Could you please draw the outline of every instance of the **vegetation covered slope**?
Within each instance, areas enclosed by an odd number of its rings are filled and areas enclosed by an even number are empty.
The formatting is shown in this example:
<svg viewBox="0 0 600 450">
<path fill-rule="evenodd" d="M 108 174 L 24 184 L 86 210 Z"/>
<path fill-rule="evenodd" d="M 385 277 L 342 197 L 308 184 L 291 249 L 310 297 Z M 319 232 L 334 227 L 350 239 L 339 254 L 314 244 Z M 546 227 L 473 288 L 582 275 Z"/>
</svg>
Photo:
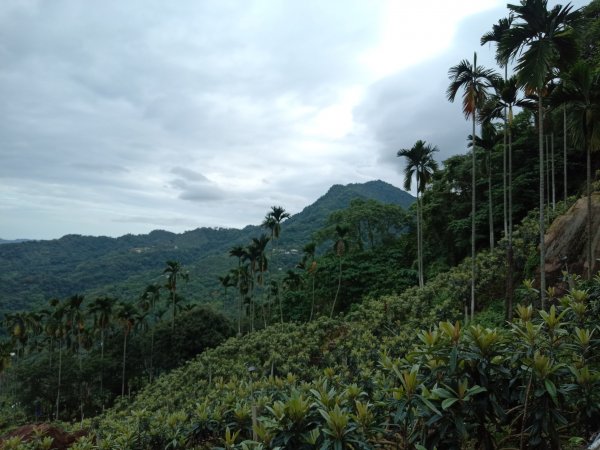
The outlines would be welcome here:
<svg viewBox="0 0 600 450">
<path fill-rule="evenodd" d="M 482 314 L 477 321 L 465 326 L 460 323 L 465 296 L 463 289 L 469 273 L 468 263 L 436 277 L 423 288 L 411 288 L 404 293 L 367 301 L 347 316 L 334 319 L 322 317 L 313 322 L 280 324 L 227 342 L 150 385 L 130 405 L 124 404 L 93 424 L 102 441 L 126 448 L 155 448 L 169 445 L 190 448 L 337 448 L 415 448 L 463 448 L 476 442 L 484 448 L 512 447 L 553 448 L 588 437 L 600 419 L 600 381 L 597 338 L 600 309 L 600 276 L 587 285 L 571 274 L 566 280 L 569 287 L 560 297 L 557 290 L 550 311 L 538 311 L 527 303 L 538 296 L 532 288 L 520 290 L 516 318 L 510 328 L 488 328 L 486 322 L 497 314 Z M 504 263 L 499 250 L 478 256 L 478 296 L 497 289 L 498 277 L 503 278 Z M 520 260 L 535 255 L 535 246 L 526 242 L 535 239 L 535 220 L 528 220 L 516 234 L 529 254 L 518 254 Z M 490 313 L 498 302 L 489 301 Z"/>
</svg>

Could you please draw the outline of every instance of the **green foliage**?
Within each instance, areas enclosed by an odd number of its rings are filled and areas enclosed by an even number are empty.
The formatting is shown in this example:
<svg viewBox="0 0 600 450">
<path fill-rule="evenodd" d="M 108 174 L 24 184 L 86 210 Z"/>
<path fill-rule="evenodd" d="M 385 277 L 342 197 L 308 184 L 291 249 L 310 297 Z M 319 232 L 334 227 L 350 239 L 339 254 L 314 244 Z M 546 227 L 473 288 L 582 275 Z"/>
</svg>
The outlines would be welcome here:
<svg viewBox="0 0 600 450">
<path fill-rule="evenodd" d="M 29 342 L 31 348 L 18 356 L 14 355 L 10 369 L 3 376 L 3 384 L 9 392 L 0 391 L 3 395 L 0 411 L 0 429 L 27 420 L 52 420 L 56 415 L 56 405 L 59 388 L 58 378 L 60 374 L 59 418 L 72 420 L 97 414 L 121 392 L 121 384 L 123 341 L 123 326 L 113 317 L 113 323 L 104 329 L 104 346 L 92 328 L 89 317 L 83 321 L 81 330 L 75 334 L 71 333 L 60 339 L 44 341 L 40 336 L 31 336 Z M 161 322 L 149 325 L 145 330 L 140 327 L 144 324 L 139 315 L 134 319 L 138 329 L 131 329 L 127 352 L 126 390 L 128 394 L 139 390 L 153 378 L 182 364 L 208 348 L 215 347 L 234 334 L 231 323 L 222 315 L 204 308 L 195 308 L 181 314 L 176 318 L 175 329 L 171 329 L 171 323 Z M 83 346 L 79 352 L 77 336 L 80 332 Z"/>
<path fill-rule="evenodd" d="M 129 448 L 154 448 L 168 445 L 189 448 L 371 448 L 399 442 L 407 448 L 465 448 L 477 442 L 485 448 L 518 447 L 522 438 L 527 448 L 552 448 L 559 442 L 588 436 L 600 415 L 600 375 L 595 355 L 600 342 L 596 337 L 598 316 L 588 312 L 598 311 L 600 298 L 576 288 L 545 312 L 521 306 L 519 318 L 508 328 L 491 328 L 476 324 L 464 327 L 459 321 L 441 320 L 438 325 L 414 335 L 414 325 L 422 319 L 435 323 L 435 311 L 446 317 L 453 312 L 433 290 L 444 283 L 436 278 L 430 290 L 414 289 L 409 294 L 366 302 L 344 320 L 322 318 L 308 324 L 277 325 L 240 338 L 233 338 L 147 387 L 132 404 L 110 412 L 98 423 L 95 433 L 104 442 L 119 442 L 130 435 Z M 427 296 L 433 308 L 422 309 Z M 564 435 L 564 423 L 570 423 L 570 434 Z M 599 279 L 590 287 L 598 290 Z M 248 371 L 250 364 L 259 370 Z"/>
</svg>

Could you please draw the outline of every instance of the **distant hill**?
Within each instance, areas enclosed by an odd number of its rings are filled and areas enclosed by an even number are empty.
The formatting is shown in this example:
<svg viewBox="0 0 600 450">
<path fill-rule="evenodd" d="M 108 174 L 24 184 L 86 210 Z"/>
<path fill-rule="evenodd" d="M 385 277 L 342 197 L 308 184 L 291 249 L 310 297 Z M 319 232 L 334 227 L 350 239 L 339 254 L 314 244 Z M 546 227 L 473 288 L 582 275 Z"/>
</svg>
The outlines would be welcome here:
<svg viewBox="0 0 600 450">
<path fill-rule="evenodd" d="M 0 245 L 5 244 L 12 244 L 24 242 L 30 241 L 27 239 L 20 239 L 10 240 L 0 239 Z"/>
<path fill-rule="evenodd" d="M 235 264 L 227 252 L 235 245 L 245 245 L 265 230 L 256 225 L 249 225 L 242 229 L 218 228 L 200 228 L 179 234 L 157 229 L 146 235 L 127 235 L 117 238 L 68 235 L 54 240 L 8 243 L 0 246 L 0 315 L 5 311 L 25 309 L 46 303 L 49 298 L 62 298 L 79 293 L 92 296 L 111 295 L 123 298 L 137 298 L 146 285 L 160 279 L 166 261 L 172 259 L 180 262 L 190 271 L 190 282 L 180 287 L 180 292 L 187 297 L 209 302 L 218 297 L 220 288 L 217 277 L 227 272 Z M 333 211 L 347 207 L 351 200 L 358 198 L 375 200 L 407 207 L 415 200 L 411 195 L 385 182 L 372 181 L 363 184 L 335 185 L 314 203 L 284 222 L 278 248 L 290 258 L 298 258 L 293 252 L 285 251 L 300 248 L 310 240 L 312 234 L 324 225 L 328 217 Z"/>
</svg>

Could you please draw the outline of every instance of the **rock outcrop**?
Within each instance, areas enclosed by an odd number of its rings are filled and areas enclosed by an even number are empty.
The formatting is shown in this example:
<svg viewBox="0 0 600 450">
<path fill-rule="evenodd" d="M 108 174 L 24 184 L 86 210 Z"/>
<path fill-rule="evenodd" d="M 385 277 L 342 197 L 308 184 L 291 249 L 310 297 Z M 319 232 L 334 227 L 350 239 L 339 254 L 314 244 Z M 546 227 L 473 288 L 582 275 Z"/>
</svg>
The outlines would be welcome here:
<svg viewBox="0 0 600 450">
<path fill-rule="evenodd" d="M 588 237 L 587 224 L 587 197 L 583 197 L 576 202 L 565 214 L 557 218 L 548 229 L 545 236 L 546 250 L 546 259 L 545 270 L 548 275 L 557 274 L 567 266 L 570 272 L 585 275 L 588 267 L 587 254 L 587 241 Z M 596 260 L 600 255 L 600 193 L 593 193 L 591 198 L 592 208 L 592 225 L 591 229 L 592 241 L 592 274 L 600 270 L 600 263 Z"/>
</svg>

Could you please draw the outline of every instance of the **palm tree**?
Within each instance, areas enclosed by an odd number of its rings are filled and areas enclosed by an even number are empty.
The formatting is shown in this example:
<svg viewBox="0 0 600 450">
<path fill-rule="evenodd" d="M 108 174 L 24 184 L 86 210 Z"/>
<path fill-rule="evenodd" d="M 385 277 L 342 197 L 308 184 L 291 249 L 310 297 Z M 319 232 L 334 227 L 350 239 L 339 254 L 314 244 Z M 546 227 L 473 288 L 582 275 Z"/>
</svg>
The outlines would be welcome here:
<svg viewBox="0 0 600 450">
<path fill-rule="evenodd" d="M 244 249 L 243 261 L 247 261 L 247 285 L 249 297 L 250 329 L 253 333 L 255 330 L 254 322 L 255 316 L 255 301 L 254 296 L 255 278 L 257 270 L 257 261 L 259 252 L 254 242 Z"/>
<path fill-rule="evenodd" d="M 417 198 L 417 250 L 418 270 L 419 286 L 424 287 L 423 249 L 422 230 L 423 227 L 421 198 L 438 167 L 437 163 L 433 158 L 433 153 L 437 152 L 438 148 L 429 144 L 419 139 L 412 148 L 398 150 L 397 156 L 406 158 L 406 165 L 404 171 L 404 189 L 410 191 L 413 178 L 416 178 Z"/>
<path fill-rule="evenodd" d="M 528 90 L 537 94 L 538 100 L 539 193 L 540 263 L 540 281 L 541 307 L 545 307 L 546 286 L 545 269 L 545 258 L 544 179 L 543 103 L 548 75 L 557 65 L 568 66 L 577 56 L 576 43 L 570 25 L 578 18 L 578 13 L 573 11 L 571 5 L 557 5 L 549 11 L 547 6 L 547 0 L 523 0 L 517 5 L 511 4 L 507 5 L 514 19 L 509 30 L 505 32 L 498 46 L 498 53 L 502 59 L 508 61 L 516 59 L 516 70 L 519 84 Z"/>
<path fill-rule="evenodd" d="M 223 276 L 218 276 L 219 284 L 223 287 L 224 303 L 228 303 L 228 298 L 227 291 L 229 287 L 232 287 L 236 285 L 235 282 L 235 278 L 234 271 L 230 270 L 228 273 Z"/>
<path fill-rule="evenodd" d="M 266 247 L 270 239 L 264 232 L 259 238 L 252 238 L 251 242 L 246 249 L 246 254 L 245 258 L 250 262 L 250 268 L 252 279 L 256 278 L 258 285 L 262 288 L 264 283 L 265 275 L 268 269 L 268 260 L 266 254 Z M 266 313 L 264 309 L 264 304 L 261 303 L 261 306 L 264 326 L 266 327 Z M 255 305 L 255 301 L 252 288 L 251 293 L 251 306 Z M 251 318 L 251 323 L 252 331 L 254 331 L 254 313 Z M 252 287 L 255 285 L 252 281 Z"/>
<path fill-rule="evenodd" d="M 333 317 L 333 313 L 335 309 L 336 302 L 340 291 L 341 286 L 342 274 L 342 260 L 348 248 L 348 243 L 346 238 L 350 231 L 350 227 L 343 225 L 336 225 L 335 231 L 336 239 L 333 248 L 335 254 L 338 258 L 339 262 L 339 269 L 338 284 L 336 292 L 332 306 L 330 314 L 330 318 Z"/>
<path fill-rule="evenodd" d="M 14 345 L 9 339 L 5 339 L 0 341 L 0 394 L 2 391 L 2 387 L 4 375 L 5 370 L 10 367 L 11 363 L 12 354 L 14 349 Z"/>
<path fill-rule="evenodd" d="M 251 299 L 254 283 L 253 276 L 250 269 L 250 264 L 245 264 L 238 267 L 235 272 L 239 294 L 238 335 L 241 335 L 241 322 L 243 313 L 245 312 L 247 317 L 249 312 L 252 313 L 252 297 Z M 250 308 L 250 312 L 245 307 L 246 303 Z"/>
<path fill-rule="evenodd" d="M 302 278 L 299 273 L 291 269 L 288 269 L 284 278 L 283 281 L 284 286 L 289 290 L 296 290 L 300 288 L 302 284 Z"/>
<path fill-rule="evenodd" d="M 177 261 L 170 260 L 166 262 L 166 268 L 162 271 L 167 277 L 167 281 L 165 287 L 169 290 L 172 304 L 172 331 L 174 330 L 176 311 L 176 303 L 178 298 L 177 293 L 177 286 L 178 280 L 188 281 L 189 275 L 183 268 L 183 266 Z"/>
<path fill-rule="evenodd" d="M 481 128 L 481 137 L 475 135 L 475 139 L 473 143 L 473 136 L 469 135 L 468 138 L 469 142 L 468 147 L 472 148 L 477 147 L 484 150 L 486 154 L 486 169 L 488 177 L 488 213 L 489 231 L 490 249 L 493 249 L 495 240 L 494 235 L 493 206 L 492 197 L 492 184 L 491 173 L 492 175 L 491 164 L 492 154 L 495 147 L 499 142 L 500 137 L 494 125 L 490 122 L 485 122 Z"/>
<path fill-rule="evenodd" d="M 586 153 L 586 184 L 587 206 L 587 259 L 588 263 L 587 278 L 591 281 L 594 265 L 594 261 L 592 249 L 592 218 L 591 195 L 591 152 L 600 149 L 600 74 L 594 72 L 588 63 L 582 60 L 577 62 L 569 73 L 564 77 L 563 81 L 553 93 L 551 100 L 568 108 L 572 125 L 575 132 L 574 136 L 582 145 Z"/>
<path fill-rule="evenodd" d="M 229 250 L 229 256 L 238 257 L 238 267 L 236 275 L 237 286 L 240 294 L 238 308 L 238 335 L 241 335 L 241 324 L 243 301 L 244 297 L 248 292 L 243 292 L 242 285 L 243 280 L 241 270 L 242 264 L 242 260 L 246 253 L 244 248 L 240 245 L 236 245 Z"/>
<path fill-rule="evenodd" d="M 50 304 L 53 309 L 51 312 L 52 323 L 52 328 L 54 329 L 55 337 L 58 341 L 59 350 L 59 354 L 57 384 L 56 409 L 56 414 L 55 419 L 59 420 L 61 386 L 62 370 L 62 360 L 63 344 L 68 332 L 68 325 L 66 320 L 67 316 L 67 308 L 66 303 L 62 303 L 57 299 L 50 300 Z"/>
<path fill-rule="evenodd" d="M 28 337 L 28 344 L 31 349 L 35 350 L 40 348 L 39 337 L 43 330 L 43 320 L 44 316 L 43 312 L 37 311 L 30 311 L 23 314 Z"/>
<path fill-rule="evenodd" d="M 503 205 L 504 231 L 505 237 L 508 233 L 508 221 L 507 168 L 507 143 L 508 139 L 507 132 L 507 108 L 505 105 L 503 109 L 504 129 L 503 154 Z M 482 46 L 488 43 L 494 42 L 498 45 L 503 36 L 510 27 L 513 19 L 511 15 L 507 18 L 503 18 L 498 21 L 498 23 L 492 26 L 492 30 L 486 33 L 481 37 L 480 42 Z M 496 60 L 500 67 L 504 69 L 504 81 L 506 82 L 508 78 L 508 61 L 503 60 L 496 51 Z"/>
<path fill-rule="evenodd" d="M 123 349 L 122 372 L 122 386 L 121 397 L 124 397 L 125 387 L 126 364 L 127 344 L 127 338 L 136 323 L 138 317 L 136 309 L 132 304 L 120 302 L 117 306 L 116 310 L 115 317 L 122 327 L 123 333 Z"/>
<path fill-rule="evenodd" d="M 317 264 L 315 259 L 316 247 L 316 243 L 310 242 L 304 246 L 303 250 L 304 254 L 303 261 L 302 261 L 312 279 L 312 291 L 311 310 L 309 318 L 309 322 L 311 322 L 314 314 L 315 296 L 315 281 L 317 268 Z"/>
<path fill-rule="evenodd" d="M 530 99 L 519 97 L 519 90 L 518 81 L 516 75 L 504 80 L 500 79 L 493 82 L 494 94 L 487 100 L 480 113 L 483 124 L 498 118 L 503 118 L 508 139 L 508 160 L 507 169 L 508 179 L 506 184 L 508 189 L 507 195 L 508 199 L 507 260 L 508 264 L 506 297 L 505 302 L 505 314 L 506 320 L 512 320 L 512 307 L 514 291 L 513 266 L 514 264 L 513 239 L 513 209 L 512 148 L 513 136 L 512 132 L 514 115 L 514 108 L 534 109 L 534 104 Z"/>
<path fill-rule="evenodd" d="M 453 102 L 459 90 L 463 88 L 463 112 L 466 118 L 472 118 L 472 136 L 476 136 L 475 129 L 476 119 L 479 111 L 484 102 L 487 95 L 487 91 L 494 81 L 500 77 L 493 71 L 477 65 L 477 56 L 474 52 L 474 57 L 473 64 L 466 60 L 463 60 L 458 64 L 449 69 L 449 76 L 451 83 L 447 90 L 447 96 L 449 101 Z M 471 320 L 474 316 L 475 304 L 475 241 L 476 237 L 475 226 L 476 202 L 476 153 L 473 148 L 472 155 L 472 174 L 471 183 L 472 187 L 471 236 Z"/>
<path fill-rule="evenodd" d="M 92 303 L 88 306 L 89 312 L 94 316 L 94 328 L 100 331 L 100 344 L 101 354 L 100 377 L 100 395 L 102 399 L 102 404 L 104 409 L 103 380 L 104 359 L 105 339 L 105 332 L 110 326 L 113 314 L 113 310 L 116 300 L 109 297 L 99 297 L 92 301 Z"/>
<path fill-rule="evenodd" d="M 16 350 L 17 358 L 19 355 L 19 348 L 15 346 L 18 343 L 21 349 L 21 353 L 25 354 L 25 347 L 28 339 L 28 335 L 25 318 L 25 313 L 16 312 L 18 313 L 6 313 L 3 320 L 5 326 Z"/>
<path fill-rule="evenodd" d="M 286 219 L 290 217 L 290 213 L 286 212 L 284 208 L 280 206 L 272 206 L 270 211 L 265 217 L 263 221 L 262 226 L 267 228 L 271 230 L 272 252 L 271 258 L 274 263 L 274 258 L 276 243 L 279 238 L 281 231 L 281 223 Z M 280 318 L 282 324 L 283 322 L 283 310 L 281 301 L 281 297 L 279 300 Z"/>
<path fill-rule="evenodd" d="M 81 371 L 81 334 L 85 327 L 84 314 L 82 307 L 84 296 L 76 294 L 67 299 L 65 304 L 69 330 L 73 336 L 76 336 L 77 340 L 77 352 L 80 369 Z"/>
<path fill-rule="evenodd" d="M 271 211 L 267 213 L 261 225 L 271 230 L 271 239 L 274 248 L 277 240 L 279 239 L 281 231 L 281 223 L 286 219 L 290 217 L 290 213 L 286 212 L 284 208 L 280 206 L 272 206 Z"/>
<path fill-rule="evenodd" d="M 159 316 L 156 311 L 156 306 L 160 300 L 160 296 L 161 284 L 155 283 L 147 286 L 144 290 L 140 298 L 138 304 L 144 312 L 149 313 L 152 321 L 151 326 L 151 338 L 149 364 L 149 379 L 152 383 L 154 373 L 153 366 L 154 338 L 155 326 L 158 322 Z"/>
<path fill-rule="evenodd" d="M 83 418 L 84 384 L 82 370 L 83 372 L 81 346 L 82 348 L 82 334 L 85 330 L 85 314 L 82 305 L 85 299 L 83 295 L 76 294 L 68 298 L 65 303 L 68 323 L 68 329 L 73 337 L 76 337 L 77 345 L 77 354 L 79 373 L 79 388 L 80 410 Z"/>
</svg>

